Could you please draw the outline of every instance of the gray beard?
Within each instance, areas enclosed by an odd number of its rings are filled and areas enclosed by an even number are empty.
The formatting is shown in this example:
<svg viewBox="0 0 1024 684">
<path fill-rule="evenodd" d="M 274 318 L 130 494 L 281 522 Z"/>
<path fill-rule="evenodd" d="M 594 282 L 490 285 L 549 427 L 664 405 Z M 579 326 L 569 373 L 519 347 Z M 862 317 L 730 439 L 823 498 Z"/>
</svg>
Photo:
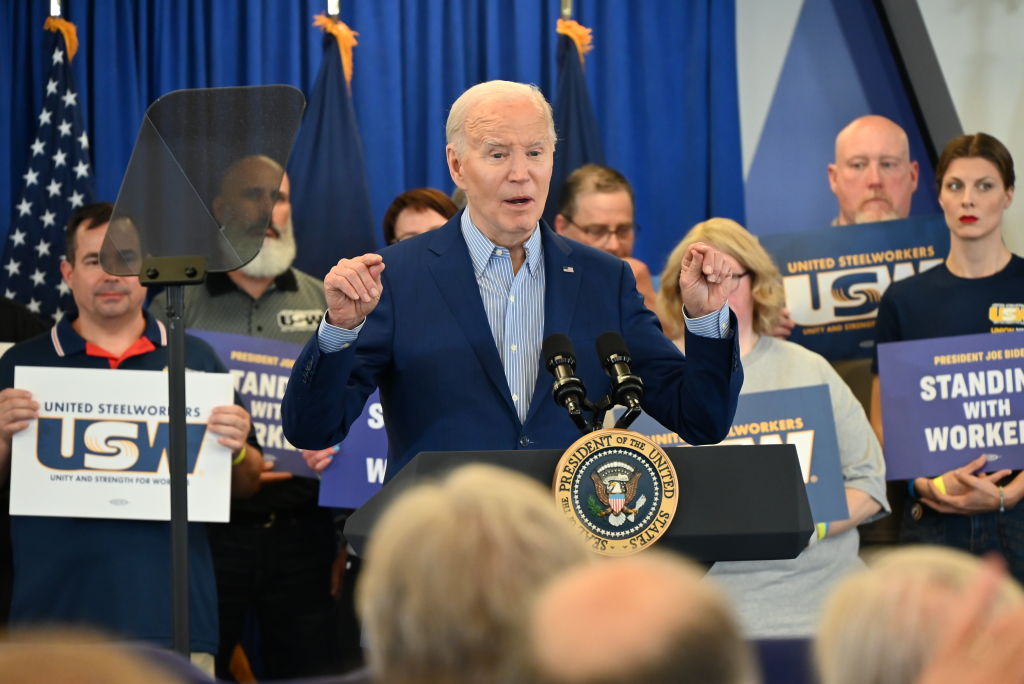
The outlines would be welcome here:
<svg viewBox="0 0 1024 684">
<path fill-rule="evenodd" d="M 255 258 L 240 269 L 244 274 L 254 278 L 271 278 L 279 276 L 288 270 L 294 261 L 297 250 L 291 218 L 287 223 L 279 229 L 279 238 L 265 238 L 262 248 Z"/>
</svg>

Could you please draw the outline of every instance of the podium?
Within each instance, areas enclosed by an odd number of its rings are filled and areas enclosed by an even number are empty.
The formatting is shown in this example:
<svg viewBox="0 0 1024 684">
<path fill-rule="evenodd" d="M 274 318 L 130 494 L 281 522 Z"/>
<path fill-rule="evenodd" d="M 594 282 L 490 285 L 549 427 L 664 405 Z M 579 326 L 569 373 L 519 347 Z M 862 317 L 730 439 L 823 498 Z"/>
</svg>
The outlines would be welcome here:
<svg viewBox="0 0 1024 684">
<path fill-rule="evenodd" d="M 665 450 L 673 462 L 678 480 L 679 499 L 674 521 L 653 548 L 674 550 L 700 562 L 785 559 L 794 558 L 806 547 L 814 527 L 795 447 L 791 445 L 771 445 L 753 446 L 724 445 L 704 447 L 673 447 Z M 345 534 L 354 552 L 361 557 L 375 522 L 393 499 L 405 490 L 426 479 L 437 479 L 458 466 L 473 462 L 485 463 L 515 470 L 550 488 L 556 465 L 564 452 L 557 450 L 509 450 L 500 451 L 422 452 L 346 521 Z"/>
</svg>

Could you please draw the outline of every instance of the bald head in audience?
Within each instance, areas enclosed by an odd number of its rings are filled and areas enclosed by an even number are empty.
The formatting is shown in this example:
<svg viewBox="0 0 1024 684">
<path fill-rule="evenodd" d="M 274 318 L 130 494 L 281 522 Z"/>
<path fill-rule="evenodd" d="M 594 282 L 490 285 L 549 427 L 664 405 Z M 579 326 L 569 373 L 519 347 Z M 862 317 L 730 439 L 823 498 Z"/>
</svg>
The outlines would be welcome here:
<svg viewBox="0 0 1024 684">
<path fill-rule="evenodd" d="M 36 684 L 41 683 L 66 684 L 181 684 L 184 682 L 164 669 L 151 663 L 128 646 L 112 642 L 97 633 L 67 628 L 58 629 L 24 630 L 6 634 L 0 644 L 0 684 Z M 188 669 L 188 663 L 183 658 L 181 668 Z"/>
<path fill-rule="evenodd" d="M 363 621 L 370 668 L 376 681 L 394 684 L 429 682 L 433 684 L 527 682 L 524 639 L 526 614 L 538 588 L 561 571 L 589 559 L 591 554 L 558 510 L 549 489 L 515 472 L 476 463 L 456 470 L 439 482 L 418 485 L 401 494 L 379 520 L 369 541 L 361 581 L 357 588 L 357 606 Z"/>
<path fill-rule="evenodd" d="M 639 555 L 580 566 L 562 574 L 542 592 L 534 608 L 530 623 L 531 649 L 540 681 L 549 684 L 619 684 L 630 681 L 651 684 L 690 682 L 705 684 L 737 684 L 757 681 L 750 652 L 723 594 L 712 584 L 702 580 L 703 574 L 694 564 L 674 555 L 649 551 Z"/>
<path fill-rule="evenodd" d="M 835 143 L 835 161 L 827 167 L 830 187 L 838 199 L 839 211 L 836 225 L 848 225 L 906 218 L 910 213 L 912 196 L 917 187 L 919 170 L 917 162 L 910 159 L 908 136 L 898 124 L 883 116 L 869 115 L 855 119 L 838 134 Z"/>
</svg>

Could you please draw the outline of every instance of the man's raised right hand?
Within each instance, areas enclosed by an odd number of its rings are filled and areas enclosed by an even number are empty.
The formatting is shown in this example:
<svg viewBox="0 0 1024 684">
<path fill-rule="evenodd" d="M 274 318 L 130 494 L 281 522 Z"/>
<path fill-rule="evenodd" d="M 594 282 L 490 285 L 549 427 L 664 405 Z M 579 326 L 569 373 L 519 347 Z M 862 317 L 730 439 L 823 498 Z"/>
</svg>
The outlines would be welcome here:
<svg viewBox="0 0 1024 684">
<path fill-rule="evenodd" d="M 355 329 L 376 306 L 383 291 L 381 274 L 385 267 L 382 258 L 379 254 L 369 253 L 350 259 L 342 259 L 329 271 L 324 280 L 325 296 L 328 308 L 327 320 L 329 324 L 349 330 Z"/>
</svg>

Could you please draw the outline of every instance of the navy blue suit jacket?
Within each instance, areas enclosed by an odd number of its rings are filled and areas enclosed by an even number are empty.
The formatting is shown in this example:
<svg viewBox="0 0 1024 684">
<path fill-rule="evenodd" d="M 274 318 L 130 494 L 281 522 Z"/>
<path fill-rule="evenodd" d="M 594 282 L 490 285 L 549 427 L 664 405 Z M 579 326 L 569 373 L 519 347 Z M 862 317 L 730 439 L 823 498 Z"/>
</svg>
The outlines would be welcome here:
<svg viewBox="0 0 1024 684">
<path fill-rule="evenodd" d="M 481 299 L 468 249 L 461 234 L 460 213 L 442 228 L 381 250 L 385 265 L 382 296 L 376 309 L 368 316 L 355 346 L 330 354 L 321 354 L 315 334 L 296 360 L 283 402 L 283 424 L 286 437 L 299 448 L 323 449 L 341 440 L 362 410 L 367 397 L 379 386 L 389 444 L 387 479 L 419 452 L 436 450 L 565 449 L 581 435 L 564 410 L 551 399 L 552 378 L 541 364 L 525 425 L 518 418 Z M 736 335 L 723 341 L 687 335 L 685 358 L 663 334 L 654 314 L 644 307 L 629 266 L 620 259 L 558 235 L 542 223 L 546 287 L 544 334 L 565 333 L 573 340 L 577 355 L 577 372 L 593 400 L 608 392 L 609 381 L 594 350 L 597 337 L 607 331 L 618 331 L 626 340 L 633 358 L 632 370 L 645 381 L 644 410 L 692 444 L 716 443 L 725 437 L 732 421 L 742 380 Z"/>
</svg>

